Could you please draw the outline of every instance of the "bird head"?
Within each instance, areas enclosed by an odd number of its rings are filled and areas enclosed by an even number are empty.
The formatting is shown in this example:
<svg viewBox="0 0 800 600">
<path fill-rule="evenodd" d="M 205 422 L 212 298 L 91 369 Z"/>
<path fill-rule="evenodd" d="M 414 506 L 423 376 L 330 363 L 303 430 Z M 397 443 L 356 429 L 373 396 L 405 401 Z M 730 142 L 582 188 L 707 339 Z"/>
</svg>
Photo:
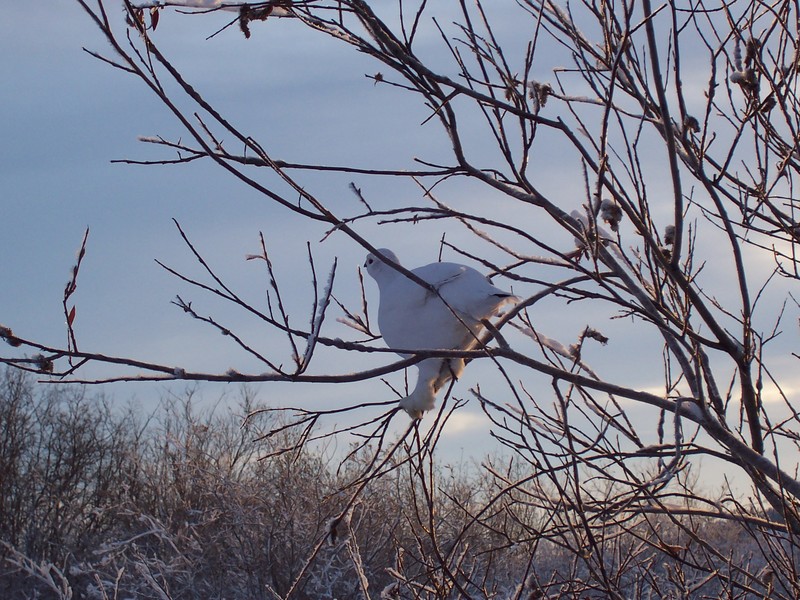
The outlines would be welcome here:
<svg viewBox="0 0 800 600">
<path fill-rule="evenodd" d="M 371 253 L 367 255 L 364 265 L 367 271 L 373 278 L 377 278 L 380 274 L 392 269 L 376 254 Z M 386 259 L 396 263 L 400 264 L 399 260 L 393 251 L 385 248 L 381 248 L 376 251 Z"/>
</svg>

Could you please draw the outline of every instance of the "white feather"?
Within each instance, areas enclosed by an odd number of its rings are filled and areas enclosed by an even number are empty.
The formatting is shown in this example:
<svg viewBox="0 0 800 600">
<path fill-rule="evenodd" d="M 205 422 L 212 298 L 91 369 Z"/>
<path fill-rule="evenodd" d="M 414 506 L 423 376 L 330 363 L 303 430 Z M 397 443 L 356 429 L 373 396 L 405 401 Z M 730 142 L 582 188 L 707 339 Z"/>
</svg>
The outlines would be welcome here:
<svg viewBox="0 0 800 600">
<path fill-rule="evenodd" d="M 413 274 L 431 286 L 435 292 L 420 285 L 384 262 L 380 257 L 370 254 L 365 261 L 366 270 L 378 284 L 380 296 L 378 326 L 386 344 L 393 349 L 410 351 L 436 349 L 468 349 L 475 346 L 483 327 L 481 321 L 496 315 L 502 306 L 517 300 L 513 295 L 494 286 L 489 279 L 471 267 L 453 263 L 433 263 L 411 270 Z M 414 418 L 420 418 L 423 412 L 433 408 L 436 393 L 451 379 L 459 377 L 464 367 L 463 359 L 443 359 L 433 358 L 424 360 L 418 364 L 419 373 L 417 383 L 412 393 L 400 401 L 400 405 Z M 396 256 L 391 250 L 382 249 L 378 252 L 388 260 L 400 264 Z M 400 352 L 403 357 L 409 354 Z"/>
</svg>

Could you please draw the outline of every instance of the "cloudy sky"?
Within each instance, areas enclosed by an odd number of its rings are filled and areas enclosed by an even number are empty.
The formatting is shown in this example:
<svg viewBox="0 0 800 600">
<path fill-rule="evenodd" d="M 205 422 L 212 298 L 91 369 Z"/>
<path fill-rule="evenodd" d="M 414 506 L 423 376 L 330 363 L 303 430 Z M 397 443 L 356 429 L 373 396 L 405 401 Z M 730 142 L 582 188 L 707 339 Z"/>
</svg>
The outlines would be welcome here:
<svg viewBox="0 0 800 600">
<path fill-rule="evenodd" d="M 2 123 L 0 224 L 0 322 L 24 337 L 57 346 L 67 341 L 60 299 L 85 228 L 92 230 L 74 302 L 78 308 L 75 323 L 80 349 L 218 373 L 234 368 L 246 373 L 264 370 L 214 331 L 186 317 L 171 301 L 178 294 L 268 351 L 287 352 L 284 341 L 246 315 L 191 288 L 157 266 L 156 259 L 193 276 L 203 276 L 172 223 L 176 219 L 215 269 L 244 297 L 261 307 L 268 282 L 262 264 L 244 258 L 259 251 L 259 232 L 263 232 L 295 323 L 306 325 L 311 301 L 305 243 L 310 242 L 321 274 L 338 258 L 336 296 L 349 303 L 358 299 L 356 268 L 364 259 L 363 250 L 341 234 L 320 241 L 325 232 L 269 202 L 210 163 L 169 166 L 141 166 L 111 163 L 113 159 L 155 160 L 172 154 L 136 140 L 141 135 L 185 140 L 185 132 L 158 99 L 136 79 L 91 57 L 82 48 L 105 54 L 110 48 L 76 2 L 63 0 L 44 3 L 15 0 L 5 7 L 0 29 Z M 229 20 L 229 15 L 185 16 L 164 12 L 154 37 L 184 76 L 230 119 L 281 160 L 379 168 L 414 168 L 413 158 L 447 162 L 448 151 L 434 121 L 422 126 L 428 111 L 392 87 L 376 85 L 365 76 L 379 70 L 368 58 L 323 36 L 310 34 L 288 19 L 252 24 L 253 37 L 246 41 L 235 26 L 206 40 Z M 370 179 L 362 176 L 303 174 L 301 183 L 341 215 L 358 213 L 360 207 L 348 186 L 352 180 L 375 207 L 426 203 L 415 184 L 408 181 Z M 606 373 L 655 392 L 660 382 L 638 364 L 660 365 L 660 344 L 648 348 L 624 322 L 603 320 L 599 327 L 612 338 L 614 358 L 597 353 Z M 364 224 L 358 230 L 379 246 L 392 246 L 411 267 L 435 260 L 444 225 L 436 223 L 390 228 Z M 332 404 L 392 398 L 382 383 L 331 387 L 260 386 L 261 401 L 273 404 Z M 545 151 L 532 167 L 544 192 L 562 194 L 565 211 L 580 205 L 582 188 L 576 165 Z M 455 457 L 466 445 L 468 457 L 491 447 L 478 406 L 468 406 L 451 424 L 445 446 Z M 583 306 L 541 314 L 544 334 L 570 343 L 594 316 Z M 444 185 L 438 193 L 444 202 L 477 208 L 489 203 L 500 216 L 515 218 L 511 204 L 458 185 Z M 323 360 L 320 368 L 346 372 L 376 364 L 384 358 L 347 355 Z M 523 48 L 530 30 L 525 23 L 500 15 L 496 30 L 518 48 Z M 109 393 L 151 404 L 166 388 L 162 386 L 111 386 Z M 434 32 L 420 38 L 418 50 L 440 61 L 441 41 Z M 474 366 L 459 384 L 459 397 L 486 374 Z M 334 325 L 328 335 L 351 335 Z M 371 301 L 377 302 L 375 287 L 368 282 Z M 110 16 L 122 22 L 121 9 Z M 448 229 L 456 241 L 462 233 Z"/>
<path fill-rule="evenodd" d="M 348 302 L 358 299 L 356 267 L 364 261 L 364 251 L 343 236 L 334 235 L 320 243 L 325 231 L 275 206 L 210 164 L 147 167 L 111 163 L 115 159 L 168 159 L 174 155 L 137 140 L 141 135 L 180 139 L 186 133 L 152 93 L 136 79 L 93 58 L 82 48 L 108 55 L 110 47 L 76 2 L 57 0 L 51 3 L 12 2 L 0 24 L 4 145 L 0 162 L 3 234 L 0 243 L 0 322 L 21 336 L 55 346 L 67 342 L 61 298 L 86 226 L 91 231 L 74 301 L 79 348 L 221 374 L 231 367 L 247 373 L 264 370 L 213 330 L 186 317 L 171 301 L 179 294 L 204 314 L 212 314 L 228 327 L 289 358 L 285 341 L 246 315 L 190 288 L 155 264 L 156 259 L 194 276 L 203 276 L 174 227 L 175 218 L 207 258 L 243 296 L 261 308 L 268 281 L 261 262 L 244 260 L 246 255 L 259 252 L 259 234 L 263 232 L 294 322 L 302 327 L 309 319 L 311 278 L 306 257 L 306 241 L 311 242 L 321 279 L 338 258 L 337 297 Z M 402 95 L 365 77 L 376 69 L 365 57 L 322 36 L 311 35 L 288 19 L 252 24 L 254 36 L 246 41 L 235 26 L 209 40 L 205 39 L 230 20 L 229 14 L 188 17 L 165 11 L 156 34 L 165 52 L 193 83 L 235 123 L 257 139 L 278 159 L 339 165 L 360 164 L 376 168 L 411 168 L 415 155 L 433 161 L 447 156 L 435 125 L 419 128 L 428 113 L 419 105 L 398 102 Z M 343 215 L 359 212 L 359 205 L 348 186 L 352 180 L 375 206 L 390 205 L 407 194 L 413 203 L 425 204 L 415 183 L 358 179 L 352 175 L 303 175 L 302 183 Z M 261 400 L 273 404 L 387 400 L 393 395 L 382 384 L 338 387 L 260 386 Z M 411 265 L 435 260 L 442 229 L 423 225 L 398 238 L 393 247 Z M 167 387 L 112 385 L 105 391 L 150 407 Z M 477 407 L 452 422 L 453 449 L 460 448 L 459 434 L 477 429 L 480 419 Z M 358 356 L 321 363 L 337 372 L 355 371 L 386 359 Z M 393 244 L 371 224 L 360 230 L 382 246 Z M 86 369 L 83 376 L 120 373 Z M 120 8 L 110 16 L 122 24 Z M 215 396 L 222 388 L 211 386 L 208 396 Z"/>
</svg>

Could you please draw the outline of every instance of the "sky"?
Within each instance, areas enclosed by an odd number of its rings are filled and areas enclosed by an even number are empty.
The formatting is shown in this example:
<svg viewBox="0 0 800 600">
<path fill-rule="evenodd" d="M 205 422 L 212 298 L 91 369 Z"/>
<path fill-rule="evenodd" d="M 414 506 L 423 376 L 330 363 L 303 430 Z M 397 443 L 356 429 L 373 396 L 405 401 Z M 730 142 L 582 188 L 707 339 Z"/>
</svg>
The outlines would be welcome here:
<svg viewBox="0 0 800 600">
<path fill-rule="evenodd" d="M 285 342 L 247 316 L 193 289 L 158 267 L 157 259 L 191 276 L 203 276 L 173 224 L 175 218 L 208 260 L 246 298 L 261 307 L 268 282 L 262 263 L 244 258 L 259 251 L 259 234 L 263 232 L 295 323 L 305 325 L 309 319 L 310 278 L 305 247 L 310 241 L 320 279 L 338 259 L 336 297 L 351 303 L 358 299 L 356 267 L 364 261 L 364 250 L 341 234 L 322 241 L 325 231 L 273 205 L 208 162 L 173 166 L 143 166 L 111 163 L 113 159 L 155 160 L 170 154 L 137 140 L 141 135 L 179 139 L 186 134 L 157 98 L 136 79 L 95 59 L 81 48 L 105 54 L 110 48 L 76 2 L 65 0 L 37 3 L 12 0 L 0 22 L 0 64 L 3 144 L 0 148 L 0 225 L 0 323 L 26 338 L 57 346 L 67 342 L 61 298 L 85 228 L 91 231 L 75 297 L 78 344 L 81 349 L 218 373 L 234 368 L 244 373 L 264 370 L 211 329 L 190 319 L 170 302 L 178 295 L 265 348 L 285 350 Z M 375 168 L 412 168 L 414 157 L 446 161 L 448 150 L 434 124 L 420 125 L 429 114 L 419 103 L 408 103 L 396 89 L 375 85 L 367 76 L 378 71 L 368 58 L 322 36 L 309 34 L 289 19 L 252 24 L 253 37 L 246 41 L 235 26 L 208 40 L 230 15 L 181 16 L 166 10 L 153 37 L 186 77 L 232 120 L 280 159 L 331 164 L 365 164 Z M 570 343 L 591 319 L 602 319 L 602 330 L 612 338 L 613 358 L 590 349 L 608 372 L 647 389 L 660 383 L 638 374 L 637 363 L 659 361 L 660 345 L 646 346 L 625 324 L 581 306 L 558 308 L 542 303 L 543 334 Z M 415 183 L 346 175 L 306 174 L 302 183 L 341 214 L 355 214 L 360 208 L 348 185 L 353 181 L 373 205 L 425 204 Z M 257 385 L 260 399 L 267 404 L 324 405 L 392 398 L 386 386 L 376 383 L 342 386 Z M 380 246 L 390 245 L 409 266 L 435 261 L 443 226 L 436 223 L 401 229 L 362 225 L 359 231 Z M 485 418 L 473 401 L 450 423 L 440 446 L 451 457 L 479 458 L 493 449 Z M 543 190 L 576 197 L 573 208 L 579 206 L 582 188 L 574 166 L 544 151 L 535 156 Z M 475 207 L 490 202 L 499 215 L 514 218 L 511 205 L 455 184 L 440 187 L 441 200 Z M 111 385 L 105 392 L 150 407 L 173 385 Z M 325 356 L 319 368 L 346 372 L 381 363 L 382 357 Z M 488 367 L 469 367 L 456 392 L 462 398 L 476 382 L 492 381 Z M 526 25 L 500 17 L 497 29 L 524 47 Z M 432 34 L 420 40 L 421 51 L 437 59 L 442 41 Z M 632 418 L 652 419 L 652 412 L 631 406 Z M 332 323 L 328 335 L 346 337 L 350 332 Z M 213 398 L 226 388 L 208 385 L 203 394 Z M 377 290 L 367 281 L 372 308 L 377 305 Z M 464 234 L 447 230 L 454 241 Z"/>
<path fill-rule="evenodd" d="M 21 336 L 55 346 L 67 343 L 61 297 L 86 227 L 90 233 L 74 299 L 78 348 L 220 374 L 230 368 L 253 373 L 265 370 L 209 328 L 188 318 L 171 302 L 178 294 L 228 326 L 286 354 L 285 341 L 243 314 L 191 288 L 157 266 L 156 259 L 196 277 L 202 274 L 172 222 L 175 218 L 205 256 L 237 290 L 262 309 L 268 280 L 262 263 L 244 258 L 259 251 L 259 233 L 264 235 L 294 323 L 305 326 L 311 306 L 306 242 L 310 240 L 321 279 L 338 259 L 337 298 L 357 300 L 356 267 L 364 262 L 365 251 L 340 235 L 321 243 L 325 230 L 293 217 L 207 163 L 175 166 L 140 166 L 111 163 L 115 159 L 160 159 L 167 154 L 138 140 L 142 135 L 179 139 L 185 133 L 156 97 L 138 81 L 90 56 L 83 48 L 104 54 L 110 47 L 76 2 L 57 0 L 49 4 L 12 2 L 0 26 L 0 74 L 6 83 L 0 91 L 3 107 L 0 176 L 2 183 L 0 273 L 0 322 Z M 157 33 L 160 44 L 192 83 L 281 159 L 334 164 L 367 163 L 377 168 L 414 165 L 409 143 L 419 139 L 419 124 L 427 115 L 421 106 L 399 112 L 386 103 L 399 95 L 364 77 L 375 69 L 365 58 L 321 36 L 310 36 L 288 20 L 252 24 L 254 36 L 246 41 L 235 26 L 209 40 L 205 39 L 229 20 L 230 14 L 190 17 L 164 11 Z M 419 203 L 419 192 L 414 184 L 385 185 L 348 176 L 311 176 L 302 182 L 342 212 L 356 212 L 359 206 L 348 185 L 353 180 L 376 207 L 411 192 Z M 355 398 L 386 400 L 389 390 L 380 384 L 365 387 L 257 386 L 261 400 L 269 404 L 347 402 Z M 171 386 L 113 384 L 103 391 L 151 410 L 161 396 L 187 387 L 181 382 Z M 436 260 L 440 231 L 396 249 L 409 263 Z M 449 427 L 455 453 L 483 421 L 476 407 Z M 357 356 L 357 363 L 324 362 L 335 371 L 354 371 L 378 362 L 379 358 Z M 437 135 L 426 136 L 426 158 L 442 156 L 445 149 Z M 212 401 L 231 386 L 205 385 L 202 394 Z M 85 368 L 83 376 L 120 373 Z"/>
</svg>

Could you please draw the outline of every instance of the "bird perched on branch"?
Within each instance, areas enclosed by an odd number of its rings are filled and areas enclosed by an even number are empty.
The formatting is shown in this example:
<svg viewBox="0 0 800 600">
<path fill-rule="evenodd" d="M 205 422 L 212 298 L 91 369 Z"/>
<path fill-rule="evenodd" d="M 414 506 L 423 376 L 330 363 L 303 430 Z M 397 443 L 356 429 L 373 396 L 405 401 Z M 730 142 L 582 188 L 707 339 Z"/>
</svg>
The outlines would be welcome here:
<svg viewBox="0 0 800 600">
<path fill-rule="evenodd" d="M 385 342 L 390 348 L 400 350 L 471 349 L 477 346 L 479 335 L 485 327 L 483 321 L 498 314 L 501 307 L 517 300 L 515 296 L 494 286 L 487 277 L 468 266 L 446 262 L 432 263 L 410 271 L 430 287 L 424 287 L 385 262 L 400 264 L 396 255 L 389 249 L 378 249 L 380 255 L 368 254 L 364 267 L 378 284 L 380 299 L 378 315 L 378 325 Z M 400 406 L 415 420 L 434 407 L 436 393 L 450 380 L 459 377 L 464 367 L 464 359 L 427 358 L 418 364 L 419 373 L 416 385 L 411 394 L 400 400 Z M 411 354 L 399 353 L 405 358 Z"/>
</svg>

